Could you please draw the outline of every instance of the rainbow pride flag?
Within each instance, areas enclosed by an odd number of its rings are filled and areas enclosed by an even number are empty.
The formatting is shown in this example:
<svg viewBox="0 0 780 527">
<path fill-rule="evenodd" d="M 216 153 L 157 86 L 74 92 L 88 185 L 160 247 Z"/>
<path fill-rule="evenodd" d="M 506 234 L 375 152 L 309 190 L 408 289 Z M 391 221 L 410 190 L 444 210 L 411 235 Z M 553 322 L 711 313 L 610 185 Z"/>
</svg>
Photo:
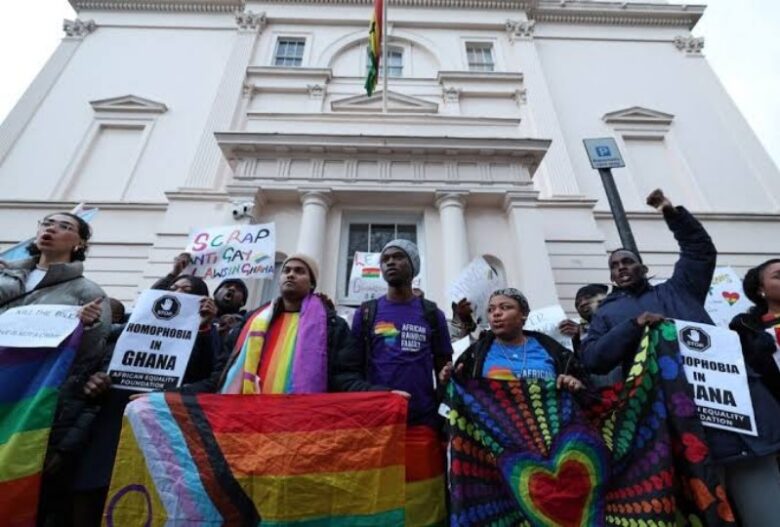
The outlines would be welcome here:
<svg viewBox="0 0 780 527">
<path fill-rule="evenodd" d="M 66 377 L 82 337 L 82 330 L 80 325 L 58 348 L 12 348 L 0 347 L 0 517 L 3 525 L 35 526 L 42 470 L 51 426 L 57 403 L 59 387 Z"/>
<path fill-rule="evenodd" d="M 383 20 L 383 4 L 384 0 L 374 0 L 374 4 L 369 29 L 368 47 L 367 51 L 368 55 L 367 59 L 369 64 L 365 86 L 366 93 L 370 97 L 375 90 L 378 82 L 381 51 Z"/>
<path fill-rule="evenodd" d="M 252 525 L 349 526 L 404 526 L 406 401 L 399 396 L 383 392 L 304 395 L 211 395 L 153 394 L 132 403 L 127 407 L 104 517 L 107 526 L 132 525 Z"/>
</svg>

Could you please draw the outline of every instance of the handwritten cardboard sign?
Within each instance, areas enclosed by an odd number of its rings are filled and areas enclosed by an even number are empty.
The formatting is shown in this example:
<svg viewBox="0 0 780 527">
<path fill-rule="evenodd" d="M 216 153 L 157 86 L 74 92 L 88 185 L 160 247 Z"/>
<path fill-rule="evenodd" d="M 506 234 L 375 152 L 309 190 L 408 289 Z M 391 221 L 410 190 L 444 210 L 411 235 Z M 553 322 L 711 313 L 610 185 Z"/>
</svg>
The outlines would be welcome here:
<svg viewBox="0 0 780 527">
<path fill-rule="evenodd" d="M 262 224 L 238 225 L 219 227 L 213 227 L 195 230 L 190 235 L 190 240 L 186 250 L 191 254 L 191 263 L 185 272 L 204 279 L 251 278 L 272 279 L 274 274 L 275 238 L 275 223 Z"/>
</svg>

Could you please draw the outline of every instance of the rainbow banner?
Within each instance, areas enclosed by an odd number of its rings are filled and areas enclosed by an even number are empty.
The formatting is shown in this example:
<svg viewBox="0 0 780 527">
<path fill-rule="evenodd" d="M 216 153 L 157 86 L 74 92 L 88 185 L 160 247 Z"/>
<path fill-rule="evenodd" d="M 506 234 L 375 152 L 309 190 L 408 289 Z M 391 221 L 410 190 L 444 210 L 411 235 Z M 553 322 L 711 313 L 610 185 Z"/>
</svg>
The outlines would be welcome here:
<svg viewBox="0 0 780 527">
<path fill-rule="evenodd" d="M 735 520 L 726 495 L 712 464 L 677 346 L 676 326 L 671 321 L 646 334 L 625 383 L 605 389 L 595 400 L 591 394 L 585 401 L 587 416 L 573 395 L 556 390 L 554 381 L 518 381 L 472 380 L 462 384 L 452 383 L 449 390 L 451 442 L 451 526 L 476 526 L 487 525 L 593 527 L 609 526 L 670 527 L 681 525 L 735 526 Z"/>
<path fill-rule="evenodd" d="M 384 0 L 374 0 L 374 4 L 369 29 L 368 47 L 367 51 L 368 69 L 365 85 L 366 94 L 370 97 L 374 92 L 378 83 L 382 41 L 383 15 L 383 4 Z"/>
<path fill-rule="evenodd" d="M 211 395 L 153 394 L 133 402 L 127 407 L 104 517 L 107 526 L 217 525 L 312 526 L 404 526 L 406 402 L 401 396 L 382 392 L 304 395 Z"/>
<path fill-rule="evenodd" d="M 82 330 L 80 325 L 58 348 L 16 348 L 0 347 L 0 516 L 4 525 L 23 526 L 35 526 L 42 470 L 52 423 L 57 404 L 59 389 L 66 377 L 82 337 Z"/>
</svg>

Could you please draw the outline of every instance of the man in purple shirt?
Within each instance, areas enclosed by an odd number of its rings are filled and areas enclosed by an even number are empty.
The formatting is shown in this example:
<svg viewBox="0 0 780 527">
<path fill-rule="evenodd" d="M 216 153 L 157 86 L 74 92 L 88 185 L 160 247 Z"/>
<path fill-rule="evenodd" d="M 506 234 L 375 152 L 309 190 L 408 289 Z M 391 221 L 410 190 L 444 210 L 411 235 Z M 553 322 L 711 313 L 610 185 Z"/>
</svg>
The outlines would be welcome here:
<svg viewBox="0 0 780 527">
<path fill-rule="evenodd" d="M 440 434 L 441 419 L 438 415 L 439 400 L 435 383 L 436 375 L 451 359 L 452 351 L 446 319 L 435 303 L 413 294 L 412 280 L 420 271 L 419 253 L 415 244 L 407 240 L 396 239 L 386 244 L 381 253 L 380 264 L 383 277 L 388 284 L 387 295 L 365 303 L 354 313 L 352 331 L 356 344 L 363 347 L 366 359 L 368 381 L 372 384 L 383 386 L 408 396 L 409 402 L 407 445 L 406 525 L 432 525 L 441 523 L 446 517 L 444 493 L 444 456 Z"/>
</svg>

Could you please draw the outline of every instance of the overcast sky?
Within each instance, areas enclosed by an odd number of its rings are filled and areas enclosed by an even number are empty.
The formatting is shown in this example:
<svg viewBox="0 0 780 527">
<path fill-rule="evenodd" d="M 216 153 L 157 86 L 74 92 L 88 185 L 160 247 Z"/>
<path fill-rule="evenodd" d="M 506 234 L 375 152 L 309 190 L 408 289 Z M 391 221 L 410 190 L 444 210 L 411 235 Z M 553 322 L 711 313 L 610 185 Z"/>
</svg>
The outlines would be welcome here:
<svg viewBox="0 0 780 527">
<path fill-rule="evenodd" d="M 776 31 L 780 18 L 780 0 L 710 0 L 705 14 L 693 33 L 706 37 L 704 52 L 712 66 L 765 147 L 773 157 L 776 165 L 780 166 L 780 36 Z M 75 14 L 66 0 L 24 0 L 18 1 L 0 0 L 6 4 L 0 10 L 0 69 L 2 76 L 0 83 L 0 120 L 4 118 L 51 54 L 63 35 L 61 27 L 63 18 L 74 18 Z"/>
</svg>

